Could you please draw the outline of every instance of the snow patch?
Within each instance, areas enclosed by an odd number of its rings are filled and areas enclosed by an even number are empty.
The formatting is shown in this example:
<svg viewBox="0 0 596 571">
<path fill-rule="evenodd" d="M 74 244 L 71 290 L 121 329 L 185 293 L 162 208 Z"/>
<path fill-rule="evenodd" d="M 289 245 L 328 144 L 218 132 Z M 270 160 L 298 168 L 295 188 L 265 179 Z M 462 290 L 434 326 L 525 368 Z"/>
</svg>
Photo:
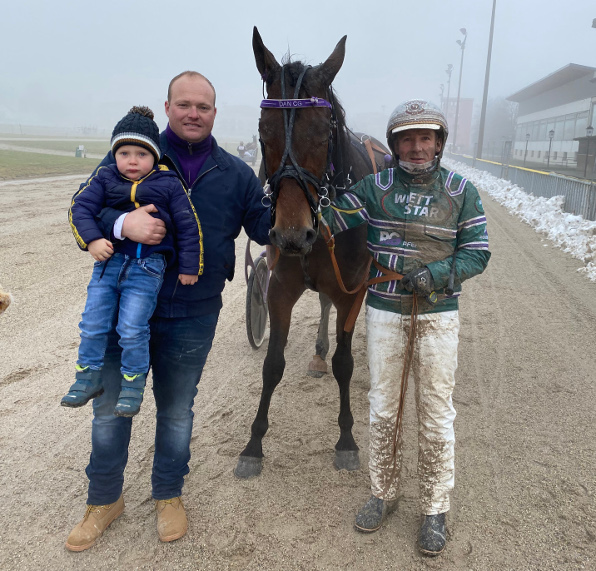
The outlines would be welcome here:
<svg viewBox="0 0 596 571">
<path fill-rule="evenodd" d="M 495 200 L 504 206 L 512 213 L 544 235 L 558 247 L 586 264 L 579 272 L 583 272 L 591 281 L 596 282 L 596 222 L 586 220 L 580 216 L 570 214 L 563 211 L 564 196 L 557 196 L 550 198 L 536 197 L 511 182 L 456 161 L 443 159 L 442 164 L 468 179 L 479 189 L 486 192 Z"/>
</svg>

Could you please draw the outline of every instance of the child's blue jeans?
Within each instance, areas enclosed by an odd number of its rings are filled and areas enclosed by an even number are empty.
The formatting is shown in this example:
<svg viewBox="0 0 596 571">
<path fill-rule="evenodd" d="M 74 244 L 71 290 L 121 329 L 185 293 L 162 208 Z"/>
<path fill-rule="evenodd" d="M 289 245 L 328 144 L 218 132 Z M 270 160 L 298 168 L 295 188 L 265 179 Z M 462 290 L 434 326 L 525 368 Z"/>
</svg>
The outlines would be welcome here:
<svg viewBox="0 0 596 571">
<path fill-rule="evenodd" d="M 86 305 L 79 325 L 81 332 L 81 341 L 79 349 L 78 364 L 97 370 L 103 368 L 105 351 L 108 343 L 108 334 L 115 328 L 120 337 L 119 343 L 122 348 L 121 373 L 129 375 L 147 373 L 149 369 L 149 342 L 150 336 L 149 321 L 156 307 L 158 294 L 162 284 L 166 263 L 163 255 L 155 253 L 146 258 L 132 258 L 126 254 L 115 253 L 108 261 L 95 263 L 91 280 L 88 287 Z"/>
</svg>

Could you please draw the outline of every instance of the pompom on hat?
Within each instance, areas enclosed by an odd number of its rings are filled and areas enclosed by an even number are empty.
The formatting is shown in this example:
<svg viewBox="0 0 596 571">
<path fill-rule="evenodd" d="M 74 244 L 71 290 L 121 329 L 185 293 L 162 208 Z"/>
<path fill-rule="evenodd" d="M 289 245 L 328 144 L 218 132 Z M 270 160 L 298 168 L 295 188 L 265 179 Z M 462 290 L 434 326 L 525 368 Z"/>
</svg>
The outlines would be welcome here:
<svg viewBox="0 0 596 571">
<path fill-rule="evenodd" d="M 159 140 L 159 129 L 157 125 L 153 120 L 154 116 L 153 112 L 147 107 L 143 106 L 138 107 L 134 106 L 116 125 L 112 133 L 111 146 L 113 156 L 119 147 L 126 145 L 134 145 L 143 147 L 153 154 L 156 164 L 159 160 L 161 155 Z"/>
</svg>

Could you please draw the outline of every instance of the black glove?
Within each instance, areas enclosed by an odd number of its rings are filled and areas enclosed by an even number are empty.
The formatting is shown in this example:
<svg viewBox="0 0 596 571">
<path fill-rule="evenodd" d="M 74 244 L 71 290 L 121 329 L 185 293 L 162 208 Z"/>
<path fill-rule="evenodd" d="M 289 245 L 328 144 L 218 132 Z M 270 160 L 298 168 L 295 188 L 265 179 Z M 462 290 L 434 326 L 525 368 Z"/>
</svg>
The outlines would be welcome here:
<svg viewBox="0 0 596 571">
<path fill-rule="evenodd" d="M 398 285 L 410 292 L 415 292 L 418 294 L 423 295 L 428 297 L 434 289 L 434 281 L 430 272 L 426 266 L 424 266 L 407 273 L 400 281 Z"/>
</svg>

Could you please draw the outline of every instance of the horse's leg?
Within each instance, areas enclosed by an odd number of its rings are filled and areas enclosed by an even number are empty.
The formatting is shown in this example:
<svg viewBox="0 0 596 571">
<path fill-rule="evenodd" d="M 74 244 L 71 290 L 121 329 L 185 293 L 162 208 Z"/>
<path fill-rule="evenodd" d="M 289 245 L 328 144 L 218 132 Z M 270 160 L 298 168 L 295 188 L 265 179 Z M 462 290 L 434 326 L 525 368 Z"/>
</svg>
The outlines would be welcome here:
<svg viewBox="0 0 596 571">
<path fill-rule="evenodd" d="M 268 429 L 268 412 L 273 392 L 281 380 L 285 366 L 284 351 L 289 331 L 292 308 L 304 290 L 303 286 L 296 279 L 285 281 L 283 288 L 278 280 L 273 277 L 269 287 L 268 302 L 270 322 L 270 330 L 268 348 L 263 367 L 263 386 L 258 411 L 251 427 L 251 437 L 246 447 L 241 454 L 234 472 L 237 477 L 246 479 L 260 475 L 262 468 L 262 440 Z"/>
<path fill-rule="evenodd" d="M 327 365 L 325 361 L 330 346 L 328 333 L 329 329 L 329 317 L 332 303 L 328 296 L 319 291 L 319 297 L 321 312 L 317 338 L 315 348 L 315 354 L 308 367 L 308 374 L 312 377 L 319 378 L 328 372 Z"/>
<path fill-rule="evenodd" d="M 351 471 L 359 469 L 360 463 L 358 452 L 359 449 L 352 435 L 352 429 L 354 422 L 350 406 L 350 384 L 354 366 L 354 362 L 351 350 L 353 332 L 347 333 L 343 331 L 344 324 L 351 307 L 351 302 L 349 298 L 346 303 L 338 306 L 338 312 L 336 328 L 337 332 L 337 347 L 332 359 L 332 370 L 339 387 L 340 397 L 340 411 L 338 419 L 340 430 L 340 437 L 335 447 L 336 450 L 334 464 L 337 469 L 345 469 Z"/>
</svg>

